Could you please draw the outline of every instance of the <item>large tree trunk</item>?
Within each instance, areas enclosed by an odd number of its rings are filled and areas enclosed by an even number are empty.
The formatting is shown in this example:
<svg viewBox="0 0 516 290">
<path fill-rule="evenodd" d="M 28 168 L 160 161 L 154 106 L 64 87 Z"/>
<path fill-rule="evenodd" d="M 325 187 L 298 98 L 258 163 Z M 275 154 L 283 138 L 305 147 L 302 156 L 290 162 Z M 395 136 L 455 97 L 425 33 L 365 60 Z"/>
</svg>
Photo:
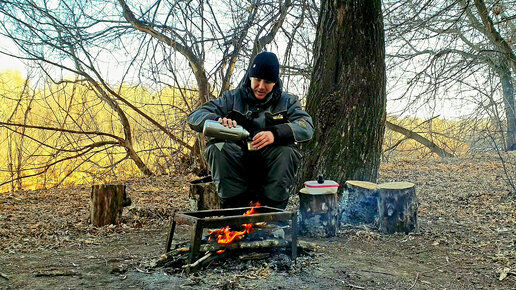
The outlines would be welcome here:
<svg viewBox="0 0 516 290">
<path fill-rule="evenodd" d="M 299 178 L 303 180 L 310 180 L 320 173 L 342 184 L 348 179 L 376 181 L 380 162 L 381 148 L 385 127 L 386 86 L 384 36 L 381 1 L 354 1 L 346 0 L 328 1 L 322 0 L 314 52 L 314 68 L 307 101 L 307 110 L 314 119 L 315 131 L 314 138 L 303 147 L 305 159 Z"/>
</svg>

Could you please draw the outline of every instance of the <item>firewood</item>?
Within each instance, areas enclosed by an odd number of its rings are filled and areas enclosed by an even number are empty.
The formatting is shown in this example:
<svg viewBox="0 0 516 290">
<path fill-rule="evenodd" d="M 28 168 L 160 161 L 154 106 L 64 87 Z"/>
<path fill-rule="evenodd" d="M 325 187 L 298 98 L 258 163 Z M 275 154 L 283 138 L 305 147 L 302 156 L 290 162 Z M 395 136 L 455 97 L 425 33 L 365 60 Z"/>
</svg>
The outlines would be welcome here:
<svg viewBox="0 0 516 290">
<path fill-rule="evenodd" d="M 38 272 L 34 274 L 36 278 L 37 277 L 49 277 L 68 276 L 79 276 L 82 274 L 72 271 L 53 271 L 49 272 Z"/>
<path fill-rule="evenodd" d="M 256 260 L 261 260 L 270 257 L 270 253 L 264 253 L 255 252 L 251 253 L 245 254 L 239 256 L 239 259 L 243 261 Z"/>
<path fill-rule="evenodd" d="M 192 269 L 196 267 L 201 263 L 208 259 L 213 255 L 211 254 L 213 253 L 209 252 L 208 253 L 193 263 L 184 265 L 181 267 L 184 269 L 188 268 Z"/>
<path fill-rule="evenodd" d="M 211 244 L 205 244 L 201 245 L 200 250 L 202 252 L 214 252 L 225 249 L 229 250 L 236 249 L 265 249 L 275 247 L 284 247 L 291 246 L 291 242 L 284 240 L 271 240 L 254 241 L 248 242 L 242 241 L 237 243 L 227 244 L 226 245 L 213 243 Z M 160 261 L 165 261 L 171 257 L 183 254 L 189 252 L 190 250 L 188 243 L 183 243 L 184 247 L 180 247 L 172 250 L 161 256 Z M 298 240 L 297 245 L 299 249 L 307 251 L 315 251 L 319 247 L 316 243 Z"/>
</svg>

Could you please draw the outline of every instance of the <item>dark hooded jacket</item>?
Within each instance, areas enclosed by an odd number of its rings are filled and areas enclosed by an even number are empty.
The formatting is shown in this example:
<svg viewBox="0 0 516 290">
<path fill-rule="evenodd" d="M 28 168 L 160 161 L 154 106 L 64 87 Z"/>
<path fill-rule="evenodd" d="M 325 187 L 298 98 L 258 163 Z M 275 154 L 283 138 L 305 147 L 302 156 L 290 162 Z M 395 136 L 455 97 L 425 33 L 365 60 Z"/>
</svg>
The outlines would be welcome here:
<svg viewBox="0 0 516 290">
<path fill-rule="evenodd" d="M 284 145 L 307 141 L 311 139 L 313 134 L 313 125 L 311 117 L 303 110 L 297 98 L 282 91 L 280 82 L 276 84 L 271 92 L 264 99 L 259 100 L 255 97 L 250 85 L 250 79 L 246 77 L 247 81 L 240 87 L 234 90 L 225 92 L 222 97 L 206 103 L 198 109 L 191 113 L 188 118 L 188 122 L 191 128 L 198 132 L 202 132 L 205 120 L 214 120 L 225 117 L 234 120 L 240 125 L 250 132 L 251 138 L 260 131 L 271 131 L 275 139 L 273 145 Z"/>
</svg>

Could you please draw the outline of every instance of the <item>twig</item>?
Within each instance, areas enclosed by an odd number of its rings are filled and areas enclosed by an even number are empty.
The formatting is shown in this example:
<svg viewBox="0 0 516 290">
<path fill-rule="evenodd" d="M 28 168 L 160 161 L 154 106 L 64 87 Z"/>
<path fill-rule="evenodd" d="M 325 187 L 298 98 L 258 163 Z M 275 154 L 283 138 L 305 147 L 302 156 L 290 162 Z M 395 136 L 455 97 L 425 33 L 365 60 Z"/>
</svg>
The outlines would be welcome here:
<svg viewBox="0 0 516 290">
<path fill-rule="evenodd" d="M 427 271 L 423 272 L 420 273 L 423 274 L 424 274 L 432 272 L 441 268 L 449 265 L 450 263 L 448 262 L 444 264 L 436 267 Z"/>
<path fill-rule="evenodd" d="M 381 274 L 385 275 L 394 276 L 393 274 L 385 272 L 378 271 L 368 270 L 358 270 L 361 272 L 365 272 L 372 273 Z"/>
<path fill-rule="evenodd" d="M 82 274 L 73 271 L 61 272 L 58 271 L 54 272 L 50 272 L 46 273 L 40 272 L 35 274 L 35 277 L 49 277 L 68 276 L 79 276 Z"/>
<path fill-rule="evenodd" d="M 182 268 L 194 268 L 204 261 L 210 257 L 211 257 L 212 253 L 213 252 L 210 252 L 206 254 L 206 255 L 199 259 L 195 262 L 191 264 L 187 264 L 182 266 Z"/>
<path fill-rule="evenodd" d="M 9 280 L 9 277 L 5 274 L 0 272 L 0 277 L 5 279 L 8 280 Z"/>
<path fill-rule="evenodd" d="M 340 281 L 343 283 L 347 285 L 347 287 L 359 289 L 367 289 L 364 287 L 355 285 L 348 283 L 344 281 Z"/>
<path fill-rule="evenodd" d="M 419 277 L 419 273 L 416 273 L 416 277 L 412 285 L 407 289 L 410 289 L 408 290 L 413 289 L 417 282 Z"/>
</svg>

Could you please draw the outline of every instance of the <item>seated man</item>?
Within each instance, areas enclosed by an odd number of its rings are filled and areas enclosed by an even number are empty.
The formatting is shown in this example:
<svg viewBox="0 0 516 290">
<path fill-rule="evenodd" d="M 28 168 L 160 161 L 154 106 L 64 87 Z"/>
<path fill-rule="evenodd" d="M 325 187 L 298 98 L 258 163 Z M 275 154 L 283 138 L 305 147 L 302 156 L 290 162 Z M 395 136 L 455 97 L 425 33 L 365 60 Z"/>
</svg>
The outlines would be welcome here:
<svg viewBox="0 0 516 290">
<path fill-rule="evenodd" d="M 202 132 L 205 120 L 217 120 L 226 127 L 241 125 L 250 133 L 250 140 L 233 141 L 214 139 L 208 142 L 206 153 L 209 167 L 220 198 L 222 208 L 241 207 L 249 206 L 251 201 L 278 208 L 284 209 L 288 201 L 290 188 L 293 184 L 295 175 L 302 157 L 294 142 L 304 142 L 310 140 L 313 134 L 312 118 L 304 111 L 296 98 L 282 91 L 279 76 L 279 63 L 275 53 L 263 52 L 256 56 L 242 86 L 234 90 L 225 92 L 222 97 L 206 103 L 188 116 L 188 123 L 193 130 Z"/>
</svg>

